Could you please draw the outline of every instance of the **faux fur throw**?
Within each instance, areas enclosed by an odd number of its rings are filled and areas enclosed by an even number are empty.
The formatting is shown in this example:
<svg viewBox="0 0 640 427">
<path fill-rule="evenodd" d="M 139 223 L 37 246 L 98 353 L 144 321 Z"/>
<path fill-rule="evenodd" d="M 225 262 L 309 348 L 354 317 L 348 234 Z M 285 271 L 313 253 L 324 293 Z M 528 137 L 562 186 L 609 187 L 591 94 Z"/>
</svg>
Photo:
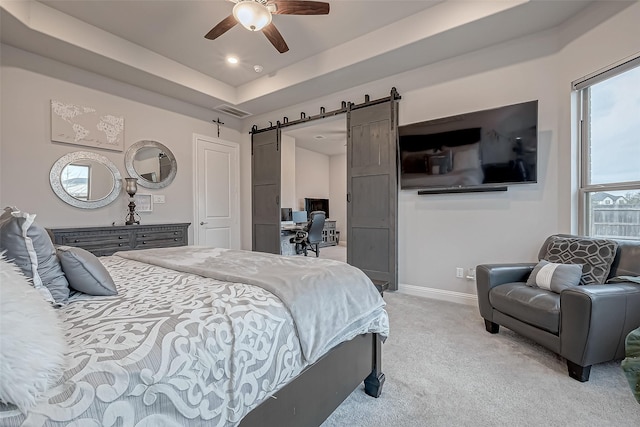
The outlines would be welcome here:
<svg viewBox="0 0 640 427">
<path fill-rule="evenodd" d="M 65 360 L 66 343 L 56 311 L 33 286 L 16 265 L 5 260 L 4 255 L 0 255 L 0 402 L 15 404 L 21 412 L 26 413 L 36 405 L 50 385 L 61 377 Z"/>
</svg>

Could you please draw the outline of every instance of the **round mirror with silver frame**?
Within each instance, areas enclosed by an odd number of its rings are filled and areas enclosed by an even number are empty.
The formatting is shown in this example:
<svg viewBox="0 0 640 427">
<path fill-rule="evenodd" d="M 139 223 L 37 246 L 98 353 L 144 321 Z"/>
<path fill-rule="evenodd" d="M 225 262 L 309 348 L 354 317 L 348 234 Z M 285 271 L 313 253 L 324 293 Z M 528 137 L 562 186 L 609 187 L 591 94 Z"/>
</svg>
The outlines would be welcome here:
<svg viewBox="0 0 640 427">
<path fill-rule="evenodd" d="M 72 206 L 85 209 L 93 209 L 106 206 L 116 200 L 122 190 L 122 179 L 119 170 L 109 159 L 97 153 L 82 151 L 77 151 L 62 156 L 53 165 L 50 172 L 50 184 L 55 194 L 62 200 Z"/>
<path fill-rule="evenodd" d="M 176 175 L 177 171 L 177 162 L 172 152 L 165 146 L 157 141 L 147 140 L 142 140 L 135 143 L 128 148 L 125 154 L 125 166 L 127 171 L 130 176 L 138 179 L 138 185 L 151 189 L 158 189 L 166 187 L 172 182 Z"/>
</svg>

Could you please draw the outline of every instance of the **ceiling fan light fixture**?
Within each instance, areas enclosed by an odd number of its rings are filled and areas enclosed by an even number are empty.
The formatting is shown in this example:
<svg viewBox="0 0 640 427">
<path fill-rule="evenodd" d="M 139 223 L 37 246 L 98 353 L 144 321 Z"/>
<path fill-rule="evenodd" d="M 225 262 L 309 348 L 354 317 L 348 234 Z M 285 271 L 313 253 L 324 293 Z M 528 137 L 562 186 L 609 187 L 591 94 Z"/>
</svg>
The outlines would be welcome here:
<svg viewBox="0 0 640 427">
<path fill-rule="evenodd" d="M 233 7 L 233 15 L 236 20 L 247 29 L 251 31 L 259 31 L 272 22 L 272 15 L 264 4 L 253 0 L 243 0 L 245 1 L 240 1 Z"/>
</svg>

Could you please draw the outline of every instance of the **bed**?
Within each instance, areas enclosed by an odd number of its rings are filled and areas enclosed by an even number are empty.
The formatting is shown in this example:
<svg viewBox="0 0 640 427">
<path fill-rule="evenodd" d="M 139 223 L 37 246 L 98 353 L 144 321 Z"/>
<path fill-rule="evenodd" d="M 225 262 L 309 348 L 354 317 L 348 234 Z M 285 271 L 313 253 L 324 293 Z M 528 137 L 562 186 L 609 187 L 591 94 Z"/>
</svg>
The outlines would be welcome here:
<svg viewBox="0 0 640 427">
<path fill-rule="evenodd" d="M 189 246 L 121 252 L 99 259 L 115 283 L 119 294 L 112 296 L 94 296 L 72 291 L 67 304 L 58 309 L 68 344 L 67 365 L 61 379 L 46 392 L 46 398 L 24 416 L 14 405 L 0 405 L 0 424 L 4 426 L 109 426 L 114 425 L 137 426 L 256 426 L 319 425 L 364 380 L 366 394 L 379 397 L 384 379 L 381 369 L 381 342 L 388 336 L 389 326 L 383 300 L 370 280 L 359 270 L 338 261 L 301 257 L 286 257 L 255 252 Z"/>
</svg>

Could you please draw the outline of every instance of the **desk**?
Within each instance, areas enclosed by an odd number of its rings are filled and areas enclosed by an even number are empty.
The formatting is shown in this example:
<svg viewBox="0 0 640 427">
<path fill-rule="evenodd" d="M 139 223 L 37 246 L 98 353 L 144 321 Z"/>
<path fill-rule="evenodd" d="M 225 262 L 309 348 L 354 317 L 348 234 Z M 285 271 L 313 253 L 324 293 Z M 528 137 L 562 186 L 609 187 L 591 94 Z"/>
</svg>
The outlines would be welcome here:
<svg viewBox="0 0 640 427">
<path fill-rule="evenodd" d="M 288 241 L 295 235 L 296 231 L 303 230 L 307 223 L 281 224 L 281 232 L 280 253 L 283 255 L 296 255 L 295 250 L 295 246 Z M 319 247 L 333 246 L 337 245 L 336 222 L 335 220 L 325 220 L 324 227 L 322 233 L 322 241 L 319 245 Z"/>
<path fill-rule="evenodd" d="M 281 225 L 280 246 L 280 251 L 281 255 L 296 255 L 295 248 L 295 244 L 290 243 L 290 239 L 295 236 L 296 232 L 302 230 L 307 223 L 301 224 L 285 224 Z"/>
<path fill-rule="evenodd" d="M 304 224 L 287 224 L 281 225 L 281 231 L 295 231 L 302 230 L 306 224 L 307 223 L 302 223 Z"/>
</svg>

